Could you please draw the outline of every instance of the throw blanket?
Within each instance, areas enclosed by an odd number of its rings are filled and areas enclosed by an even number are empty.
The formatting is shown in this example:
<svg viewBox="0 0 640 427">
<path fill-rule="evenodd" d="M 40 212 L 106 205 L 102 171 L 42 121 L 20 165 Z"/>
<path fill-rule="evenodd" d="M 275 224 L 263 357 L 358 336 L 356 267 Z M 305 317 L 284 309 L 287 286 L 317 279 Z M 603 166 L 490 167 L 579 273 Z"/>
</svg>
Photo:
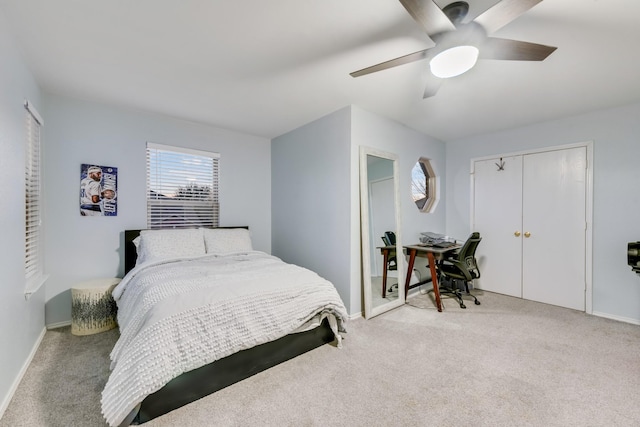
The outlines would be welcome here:
<svg viewBox="0 0 640 427">
<path fill-rule="evenodd" d="M 102 395 L 102 412 L 109 425 L 116 426 L 148 395 L 158 390 L 171 380 L 181 374 L 245 349 L 274 340 L 303 329 L 307 323 L 321 316 L 328 316 L 340 346 L 340 334 L 347 317 L 346 309 L 334 286 L 329 282 L 310 270 L 286 263 L 277 258 L 261 252 L 254 252 L 223 255 L 210 255 L 188 259 L 177 259 L 136 266 L 114 290 L 113 294 L 118 306 L 118 319 L 121 335 L 111 354 L 111 373 Z"/>
</svg>

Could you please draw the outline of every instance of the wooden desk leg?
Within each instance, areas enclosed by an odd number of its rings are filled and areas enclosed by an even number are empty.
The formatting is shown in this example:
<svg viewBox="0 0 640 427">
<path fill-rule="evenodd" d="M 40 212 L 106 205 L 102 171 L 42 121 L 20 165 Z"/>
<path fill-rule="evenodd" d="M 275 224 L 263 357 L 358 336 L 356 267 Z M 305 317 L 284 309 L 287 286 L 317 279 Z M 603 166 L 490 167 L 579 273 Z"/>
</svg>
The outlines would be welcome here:
<svg viewBox="0 0 640 427">
<path fill-rule="evenodd" d="M 387 277 L 387 266 L 389 255 L 389 250 L 385 249 L 383 249 L 383 271 L 382 292 L 382 298 L 386 298 L 386 293 L 387 287 L 386 289 Z"/>
<path fill-rule="evenodd" d="M 437 280 L 437 274 L 434 255 L 432 252 L 428 252 L 427 255 L 429 263 L 430 271 L 432 280 L 433 290 L 436 300 L 437 310 L 442 313 L 442 307 L 440 295 Z"/>
<path fill-rule="evenodd" d="M 415 260 L 415 258 L 417 251 L 416 249 L 408 249 L 409 251 L 409 260 L 407 268 L 405 284 L 405 302 L 407 297 L 411 278 Z"/>
</svg>

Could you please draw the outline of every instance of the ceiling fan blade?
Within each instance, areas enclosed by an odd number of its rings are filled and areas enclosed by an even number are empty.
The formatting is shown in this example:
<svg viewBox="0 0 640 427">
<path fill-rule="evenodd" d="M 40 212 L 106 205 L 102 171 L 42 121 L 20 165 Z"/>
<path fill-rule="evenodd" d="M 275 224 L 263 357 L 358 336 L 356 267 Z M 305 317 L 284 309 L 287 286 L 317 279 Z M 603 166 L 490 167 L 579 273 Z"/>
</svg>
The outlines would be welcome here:
<svg viewBox="0 0 640 427">
<path fill-rule="evenodd" d="M 409 63 L 421 60 L 427 58 L 428 54 L 427 53 L 430 49 L 420 51 L 416 52 L 397 58 L 372 66 L 350 73 L 351 77 L 359 77 L 368 74 L 384 70 Z"/>
<path fill-rule="evenodd" d="M 420 24 L 428 35 L 431 35 L 447 31 L 454 31 L 456 28 L 439 6 L 434 3 L 433 0 L 400 0 L 400 2 L 418 24 Z"/>
<path fill-rule="evenodd" d="M 530 61 L 541 61 L 545 59 L 558 48 L 550 46 L 516 40 L 488 37 L 480 48 L 479 59 L 511 60 Z"/>
<path fill-rule="evenodd" d="M 481 25 L 489 34 L 501 28 L 542 1 L 543 0 L 503 0 L 498 3 L 474 19 L 473 21 Z"/>
<path fill-rule="evenodd" d="M 425 99 L 434 96 L 438 91 L 442 83 L 442 79 L 435 77 L 431 73 L 427 73 L 427 81 L 423 95 L 423 99 Z"/>
</svg>

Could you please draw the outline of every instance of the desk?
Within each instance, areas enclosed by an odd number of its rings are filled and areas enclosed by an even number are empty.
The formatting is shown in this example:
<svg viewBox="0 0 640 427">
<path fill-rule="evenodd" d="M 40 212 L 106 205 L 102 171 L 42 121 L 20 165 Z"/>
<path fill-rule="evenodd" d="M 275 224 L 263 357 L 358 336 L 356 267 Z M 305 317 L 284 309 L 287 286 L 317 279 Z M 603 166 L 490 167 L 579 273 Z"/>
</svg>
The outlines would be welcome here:
<svg viewBox="0 0 640 427">
<path fill-rule="evenodd" d="M 405 299 L 408 293 L 411 276 L 413 269 L 416 256 L 426 257 L 429 262 L 429 266 L 431 275 L 431 279 L 429 279 L 419 282 L 419 284 L 427 283 L 431 280 L 433 287 L 437 309 L 440 313 L 442 310 L 442 305 L 437 281 L 436 260 L 442 260 L 447 252 L 455 251 L 461 247 L 461 245 L 456 245 L 445 248 L 441 248 L 432 246 L 416 245 L 410 245 L 404 246 L 405 252 L 409 255 L 409 259 L 405 283 Z"/>
<path fill-rule="evenodd" d="M 382 298 L 386 298 L 386 292 L 387 286 L 386 288 L 387 276 L 387 269 L 388 261 L 390 257 L 395 256 L 396 252 L 396 246 L 394 245 L 392 246 L 387 246 L 379 247 L 380 251 L 383 256 L 383 270 L 382 293 Z"/>
</svg>

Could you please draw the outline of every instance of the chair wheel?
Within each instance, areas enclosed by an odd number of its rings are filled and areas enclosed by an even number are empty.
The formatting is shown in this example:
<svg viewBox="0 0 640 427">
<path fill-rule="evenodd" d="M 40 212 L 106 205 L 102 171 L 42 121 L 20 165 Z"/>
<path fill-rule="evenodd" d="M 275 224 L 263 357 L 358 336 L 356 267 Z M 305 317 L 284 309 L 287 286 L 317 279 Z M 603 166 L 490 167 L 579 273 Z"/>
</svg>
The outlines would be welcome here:
<svg viewBox="0 0 640 427">
<path fill-rule="evenodd" d="M 475 301 L 475 305 L 480 305 L 481 304 L 480 301 L 476 300 Z"/>
<path fill-rule="evenodd" d="M 462 309 L 466 309 L 466 305 L 461 303 L 460 306 Z"/>
</svg>

